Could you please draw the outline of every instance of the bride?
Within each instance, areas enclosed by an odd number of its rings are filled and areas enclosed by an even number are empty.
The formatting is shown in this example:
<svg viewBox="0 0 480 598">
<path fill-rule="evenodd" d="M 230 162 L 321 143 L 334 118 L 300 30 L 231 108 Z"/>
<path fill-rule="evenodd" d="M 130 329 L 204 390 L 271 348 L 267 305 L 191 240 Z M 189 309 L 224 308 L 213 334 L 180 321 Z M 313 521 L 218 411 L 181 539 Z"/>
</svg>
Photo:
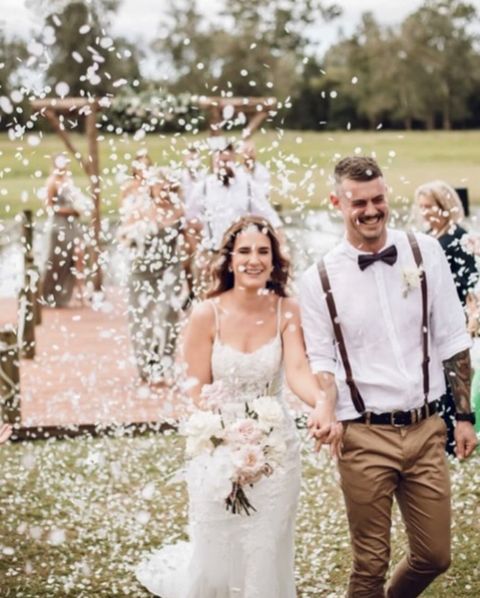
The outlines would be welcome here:
<svg viewBox="0 0 480 598">
<path fill-rule="evenodd" d="M 212 499 L 201 458 L 191 459 L 186 472 L 189 500 L 189 541 L 164 547 L 138 566 L 136 573 L 139 581 L 153 593 L 164 598 L 292 598 L 296 596 L 294 574 L 294 526 L 300 486 L 299 443 L 294 422 L 288 412 L 282 390 L 282 368 L 290 389 L 312 408 L 309 425 L 334 444 L 340 433 L 334 417 L 334 397 L 326 397 L 319 388 L 309 368 L 305 353 L 298 306 L 295 300 L 286 296 L 289 265 L 281 253 L 278 238 L 268 221 L 248 215 L 235 223 L 225 234 L 218 258 L 213 267 L 214 285 L 208 299 L 194 308 L 185 333 L 184 353 L 191 397 L 198 407 L 203 407 L 201 395 L 202 387 L 221 380 L 233 403 L 267 394 L 279 401 L 285 415 L 283 432 L 286 448 L 282 466 L 269 477 L 252 480 L 245 487 L 245 493 L 256 511 L 251 514 L 233 514 L 224 508 L 226 504 Z"/>
</svg>

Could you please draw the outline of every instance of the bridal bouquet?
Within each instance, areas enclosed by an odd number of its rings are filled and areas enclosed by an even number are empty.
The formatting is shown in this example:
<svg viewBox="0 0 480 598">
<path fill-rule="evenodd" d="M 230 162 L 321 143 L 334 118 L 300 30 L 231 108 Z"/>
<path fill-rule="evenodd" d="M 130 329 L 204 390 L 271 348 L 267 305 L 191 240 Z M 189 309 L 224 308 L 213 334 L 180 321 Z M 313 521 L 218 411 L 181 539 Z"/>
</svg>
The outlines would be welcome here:
<svg viewBox="0 0 480 598">
<path fill-rule="evenodd" d="M 282 408 L 275 399 L 269 396 L 261 396 L 248 401 L 239 401 L 231 402 L 222 384 L 218 382 L 211 385 L 206 385 L 202 391 L 203 409 L 193 413 L 183 425 L 182 432 L 186 439 L 186 451 L 189 458 L 208 455 L 209 463 L 214 472 L 212 490 L 217 498 L 225 501 L 226 509 L 235 514 L 244 511 L 247 515 L 256 510 L 245 494 L 244 487 L 271 475 L 275 469 L 280 468 L 287 449 L 282 429 L 285 417 Z"/>
</svg>

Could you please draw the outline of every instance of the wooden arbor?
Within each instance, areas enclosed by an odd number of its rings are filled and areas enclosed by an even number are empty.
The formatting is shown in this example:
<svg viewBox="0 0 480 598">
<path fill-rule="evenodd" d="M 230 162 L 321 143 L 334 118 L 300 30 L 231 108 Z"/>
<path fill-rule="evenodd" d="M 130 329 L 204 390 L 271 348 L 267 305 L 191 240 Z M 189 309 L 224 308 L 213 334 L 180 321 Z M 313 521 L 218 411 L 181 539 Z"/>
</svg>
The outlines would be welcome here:
<svg viewBox="0 0 480 598">
<path fill-rule="evenodd" d="M 80 98 L 49 98 L 41 100 L 33 100 L 31 104 L 33 109 L 38 111 L 48 119 L 55 131 L 63 141 L 67 149 L 81 165 L 83 169 L 89 178 L 91 187 L 91 193 L 94 203 L 92 222 L 94 245 L 92 256 L 94 274 L 93 275 L 94 288 L 99 291 L 102 280 L 102 275 L 98 260 L 100 249 L 99 241 L 100 235 L 100 186 L 98 144 L 96 121 L 96 114 L 100 107 L 99 101 L 94 98 Z M 80 116 L 85 118 L 85 130 L 87 138 L 87 156 L 83 156 L 74 146 L 64 125 L 65 115 L 70 115 L 76 117 Z"/>
<path fill-rule="evenodd" d="M 248 139 L 268 116 L 274 116 L 277 112 L 277 99 L 273 97 L 208 97 L 202 96 L 197 100 L 197 104 L 200 108 L 208 110 L 209 114 L 210 135 L 214 136 L 218 136 L 222 134 L 222 130 L 235 114 L 243 113 L 249 119 L 243 131 L 243 135 L 244 139 Z"/>
</svg>

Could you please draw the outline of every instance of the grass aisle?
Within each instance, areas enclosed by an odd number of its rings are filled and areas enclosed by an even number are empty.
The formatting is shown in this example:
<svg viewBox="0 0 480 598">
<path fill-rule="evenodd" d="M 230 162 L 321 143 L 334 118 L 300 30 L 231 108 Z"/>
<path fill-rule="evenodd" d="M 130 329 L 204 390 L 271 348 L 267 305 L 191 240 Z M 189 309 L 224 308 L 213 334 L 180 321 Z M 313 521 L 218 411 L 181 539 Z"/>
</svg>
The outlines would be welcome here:
<svg viewBox="0 0 480 598">
<path fill-rule="evenodd" d="M 163 544 L 185 538 L 186 498 L 184 484 L 169 484 L 169 478 L 181 466 L 182 442 L 175 434 L 134 438 L 90 439 L 28 443 L 0 446 L 0 573 L 2 597 L 73 597 L 149 596 L 135 581 L 132 570 L 144 553 Z M 297 525 L 297 575 L 299 598 L 344 596 L 350 562 L 348 535 L 341 495 L 337 485 L 335 471 L 325 453 L 317 459 L 307 448 L 304 452 L 304 479 Z M 480 596 L 480 453 L 467 463 L 451 467 L 454 495 L 455 520 L 453 533 L 454 551 L 454 566 L 424 595 L 437 598 Z M 396 512 L 394 558 L 398 561 L 402 539 L 400 520 Z"/>
<path fill-rule="evenodd" d="M 326 207 L 331 186 L 330 177 L 334 164 L 341 155 L 375 152 L 384 170 L 388 183 L 392 188 L 391 201 L 395 208 L 400 211 L 408 209 L 415 188 L 420 184 L 433 179 L 443 178 L 455 187 L 468 187 L 472 204 L 480 204 L 480 179 L 478 175 L 478 149 L 480 142 L 480 131 L 374 131 L 342 131 L 322 132 L 268 130 L 255 136 L 259 161 L 267 163 L 273 175 L 272 200 L 287 210 L 303 211 L 310 208 Z M 11 141 L 6 134 L 0 134 L 0 218 L 10 218 L 23 209 L 41 210 L 44 204 L 38 197 L 51 168 L 51 156 L 65 150 L 61 139 L 50 133 L 39 137 L 38 133 L 29 133 L 20 140 Z M 132 135 L 101 135 L 99 145 L 102 188 L 102 215 L 117 218 L 120 199 L 119 174 L 130 171 L 132 158 L 141 147 L 147 148 L 154 162 L 160 166 L 170 167 L 181 164 L 182 152 L 189 144 L 206 136 L 149 135 L 141 143 L 134 140 Z M 76 183 L 85 188 L 87 180 L 75 160 L 71 165 Z M 85 136 L 72 134 L 73 143 L 83 154 L 86 150 Z M 204 164 L 208 167 L 208 158 L 204 155 Z M 37 212 L 37 218 L 42 218 L 42 212 Z"/>
</svg>

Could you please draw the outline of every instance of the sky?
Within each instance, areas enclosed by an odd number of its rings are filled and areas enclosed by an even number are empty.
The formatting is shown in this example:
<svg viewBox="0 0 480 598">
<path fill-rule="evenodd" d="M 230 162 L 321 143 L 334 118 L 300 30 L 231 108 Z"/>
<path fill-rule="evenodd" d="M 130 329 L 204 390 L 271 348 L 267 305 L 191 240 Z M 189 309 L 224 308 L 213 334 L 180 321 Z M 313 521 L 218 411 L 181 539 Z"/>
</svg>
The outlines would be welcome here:
<svg viewBox="0 0 480 598">
<path fill-rule="evenodd" d="M 342 17 L 336 20 L 332 30 L 337 31 L 339 26 L 343 27 L 346 33 L 352 30 L 358 22 L 362 12 L 370 10 L 374 13 L 378 21 L 385 24 L 392 24 L 400 22 L 403 18 L 422 4 L 421 0 L 335 0 L 345 9 Z M 124 0 L 113 23 L 114 33 L 121 34 L 133 39 L 154 37 L 162 12 L 162 5 L 167 4 L 162 0 Z M 0 0 L 2 11 L 0 15 L 0 26 L 11 34 L 15 33 L 26 35 L 33 26 L 39 25 L 38 20 L 25 6 L 26 0 Z M 202 0 L 201 4 L 207 10 L 214 10 L 219 4 L 218 0 Z M 480 9 L 480 0 L 474 0 L 474 4 L 478 4 Z"/>
<path fill-rule="evenodd" d="M 341 29 L 345 36 L 351 34 L 359 22 L 362 13 L 368 11 L 373 13 L 378 22 L 385 25 L 394 25 L 402 22 L 405 17 L 423 4 L 423 0 L 329 0 L 340 5 L 343 9 L 343 15 L 332 22 L 318 28 L 318 45 L 316 49 L 318 55 L 322 55 L 336 40 Z M 156 37 L 161 19 L 167 5 L 167 0 L 123 0 L 118 12 L 113 21 L 111 35 L 121 35 L 147 49 L 150 41 Z M 45 3 L 48 4 L 48 0 L 0 0 L 0 29 L 4 29 L 7 36 L 20 35 L 26 39 L 31 31 L 39 31 L 42 26 L 42 20 L 25 6 Z M 147 51 L 146 57 L 141 61 L 141 69 L 144 77 L 156 72 L 157 66 L 151 52 Z M 220 0 L 198 0 L 198 5 L 203 7 L 209 14 L 214 13 L 224 3 Z M 473 4 L 480 10 L 480 0 L 468 0 Z M 56 4 L 61 3 L 69 0 L 55 0 Z"/>
</svg>

